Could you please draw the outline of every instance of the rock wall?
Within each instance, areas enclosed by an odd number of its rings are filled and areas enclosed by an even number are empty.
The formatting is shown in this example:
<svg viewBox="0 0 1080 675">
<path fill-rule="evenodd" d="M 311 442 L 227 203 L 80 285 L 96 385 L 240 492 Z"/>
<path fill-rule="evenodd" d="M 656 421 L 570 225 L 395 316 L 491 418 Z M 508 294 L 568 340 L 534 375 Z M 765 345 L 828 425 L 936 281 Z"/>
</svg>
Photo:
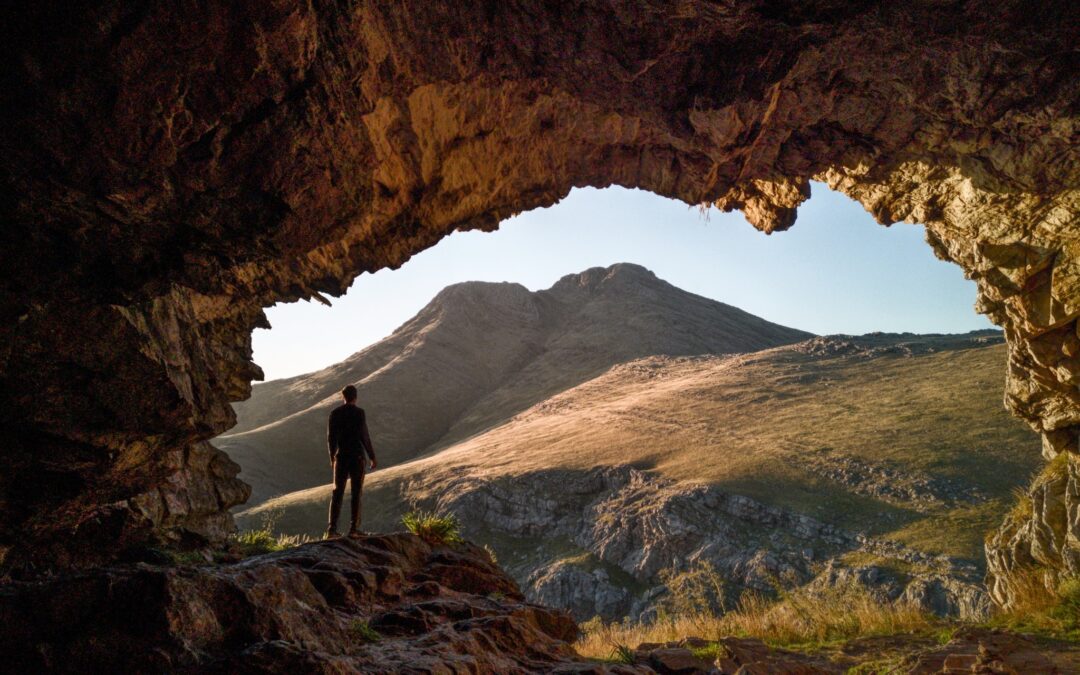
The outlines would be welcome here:
<svg viewBox="0 0 1080 675">
<path fill-rule="evenodd" d="M 1080 464 L 1073 453 L 1066 453 L 1052 461 L 1034 481 L 1026 495 L 1021 495 L 1020 500 L 998 530 L 989 537 L 986 545 L 988 569 L 987 586 L 996 602 L 1007 605 L 1016 595 L 1023 594 L 1025 584 L 1041 582 L 1052 589 L 1062 579 L 1080 576 L 1080 468 Z"/>
<path fill-rule="evenodd" d="M 507 215 L 556 202 L 574 186 L 619 184 L 742 212 L 765 233 L 788 228 L 815 178 L 861 202 L 880 222 L 926 222 L 929 244 L 979 283 L 979 308 L 1005 329 L 1011 349 L 1005 402 L 1044 436 L 1048 454 L 1076 450 L 1080 413 L 1080 285 L 1077 18 L 1068 3 L 1044 1 L 866 2 L 758 0 L 736 3 L 645 0 L 501 3 L 217 1 L 196 7 L 105 0 L 77 5 L 53 1 L 1 9 L 0 138 L 0 454 L 0 549 L 7 571 L 83 563 L 145 540 L 218 536 L 229 525 L 223 510 L 245 497 L 228 464 L 194 448 L 234 422 L 228 401 L 244 398 L 259 370 L 251 361 L 250 330 L 266 323 L 260 308 L 277 301 L 341 293 L 358 273 L 397 265 L 456 229 L 493 228 Z"/>
</svg>

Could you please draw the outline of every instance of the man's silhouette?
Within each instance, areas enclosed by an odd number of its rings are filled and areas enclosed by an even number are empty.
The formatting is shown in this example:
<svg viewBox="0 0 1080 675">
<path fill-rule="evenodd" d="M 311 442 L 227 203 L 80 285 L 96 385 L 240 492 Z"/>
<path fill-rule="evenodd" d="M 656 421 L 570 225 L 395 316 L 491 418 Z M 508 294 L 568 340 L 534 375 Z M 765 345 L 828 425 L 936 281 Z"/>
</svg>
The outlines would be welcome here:
<svg viewBox="0 0 1080 675">
<path fill-rule="evenodd" d="M 370 460 L 370 468 L 374 470 L 377 464 L 366 422 L 365 412 L 356 405 L 357 391 L 356 386 L 348 385 L 341 391 L 345 403 L 331 411 L 328 424 L 328 447 L 334 478 L 334 488 L 331 501 L 327 533 L 328 537 L 338 536 L 337 523 L 341 511 L 346 482 L 351 480 L 351 522 L 349 536 L 357 536 L 361 513 L 361 494 L 365 472 L 365 454 Z"/>
</svg>

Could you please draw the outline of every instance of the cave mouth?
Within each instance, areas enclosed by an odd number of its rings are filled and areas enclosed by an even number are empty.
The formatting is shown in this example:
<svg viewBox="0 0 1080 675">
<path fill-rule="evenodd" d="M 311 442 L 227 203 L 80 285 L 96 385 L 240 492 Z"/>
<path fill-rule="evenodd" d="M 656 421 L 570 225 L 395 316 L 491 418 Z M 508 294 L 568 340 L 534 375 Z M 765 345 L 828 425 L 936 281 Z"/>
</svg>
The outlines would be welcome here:
<svg viewBox="0 0 1080 675">
<path fill-rule="evenodd" d="M 983 537 L 1001 520 L 1040 463 L 1038 439 L 1002 405 L 1004 336 L 973 312 L 976 287 L 926 246 L 923 226 L 882 227 L 850 199 L 816 183 L 795 229 L 764 238 L 738 214 L 699 210 L 648 193 L 619 189 L 575 191 L 555 206 L 504 221 L 497 232 L 455 234 L 395 270 L 362 277 L 332 305 L 283 306 L 268 311 L 273 330 L 255 334 L 254 352 L 268 376 L 237 409 L 239 424 L 212 442 L 241 466 L 239 478 L 254 486 L 251 501 L 236 509 L 239 527 L 316 538 L 326 529 L 325 419 L 345 383 L 358 385 L 381 464 L 365 481 L 365 530 L 399 531 L 401 514 L 418 507 L 457 514 L 471 540 L 491 542 L 500 560 L 514 561 L 522 588 L 561 607 L 567 599 L 542 595 L 554 583 L 543 571 L 572 553 L 589 565 L 607 567 L 630 589 L 657 583 L 657 563 L 639 569 L 567 539 L 549 523 L 595 512 L 597 502 L 624 503 L 627 475 L 638 476 L 640 502 L 686 499 L 686 485 L 704 485 L 708 499 L 740 499 L 846 532 L 864 532 L 878 549 L 902 552 L 874 557 L 867 544 L 826 545 L 824 533 L 799 542 L 798 553 L 814 552 L 787 571 L 806 582 L 811 566 L 858 561 L 890 571 L 943 556 L 955 561 L 936 571 L 982 601 L 968 604 L 985 610 Z M 549 513 L 504 512 L 488 525 L 475 505 L 508 489 L 524 498 L 569 484 L 582 503 L 561 503 Z M 647 557 L 708 559 L 708 541 L 686 544 L 643 542 Z M 262 348 L 280 359 L 299 349 L 307 359 L 313 343 L 339 352 L 305 368 L 280 360 L 274 368 L 259 360 Z M 393 324 L 369 330 L 369 345 L 351 338 L 378 308 L 402 305 Z M 766 555 L 787 556 L 796 550 L 780 540 L 744 544 Z M 641 372 L 680 391 L 677 395 L 644 391 Z M 620 432 L 628 416 L 668 420 Z M 682 286 L 712 276 L 720 279 L 689 294 Z M 605 612 L 631 611 L 627 600 L 604 607 Z M 585 604 L 577 610 L 583 621 L 601 608 Z M 806 316 L 817 321 L 809 333 L 801 330 Z M 462 260 L 477 261 L 463 271 L 452 266 Z M 278 329 L 287 333 L 276 346 L 270 340 Z M 520 550 L 547 550 L 519 560 Z M 545 468 L 532 458 L 542 446 Z"/>
<path fill-rule="evenodd" d="M 934 253 L 957 264 L 978 286 L 978 310 L 1003 329 L 1007 340 L 1006 405 L 1040 435 L 1045 458 L 1075 455 L 1080 427 L 1080 253 L 1074 227 L 1080 212 L 1075 21 L 1068 3 L 835 3 L 813 3 L 624 3 L 615 8 L 586 5 L 574 16 L 553 5 L 412 6 L 407 15 L 375 3 L 232 5 L 178 16 L 169 5 L 42 7 L 9 18 L 0 130 L 0 261 L 0 394 L 6 470 L 0 477 L 0 550 L 4 568 L 28 573 L 97 564 L 152 542 L 221 541 L 233 529 L 228 509 L 248 498 L 234 463 L 206 442 L 236 422 L 229 403 L 245 399 L 258 372 L 249 337 L 274 302 L 341 294 L 358 274 L 397 266 L 456 230 L 490 229 L 508 215 L 555 203 L 576 186 L 623 185 L 743 214 L 766 233 L 790 229 L 814 179 L 858 201 L 878 222 L 923 222 Z M 1039 567 L 1080 573 L 1071 515 L 1056 507 L 1011 520 L 991 546 L 999 571 Z M 1039 487 L 1042 503 L 1059 504 L 1075 481 L 1073 469 Z"/>
</svg>

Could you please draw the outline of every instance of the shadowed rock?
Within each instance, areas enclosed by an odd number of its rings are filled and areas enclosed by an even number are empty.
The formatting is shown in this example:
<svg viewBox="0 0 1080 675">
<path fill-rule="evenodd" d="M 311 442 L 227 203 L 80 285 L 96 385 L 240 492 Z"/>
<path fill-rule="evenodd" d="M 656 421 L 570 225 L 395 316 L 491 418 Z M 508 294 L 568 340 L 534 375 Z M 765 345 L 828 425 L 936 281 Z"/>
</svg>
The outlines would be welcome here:
<svg viewBox="0 0 1080 675">
<path fill-rule="evenodd" d="M 43 582 L 8 585 L 0 591 L 0 651 L 6 668 L 23 672 L 460 672 L 524 673 L 546 671 L 577 665 L 579 672 L 632 672 L 582 663 L 567 643 L 577 637 L 577 627 L 567 614 L 526 603 L 514 582 L 491 563 L 485 551 L 467 543 L 451 548 L 430 545 L 410 534 L 317 542 L 227 565 L 164 567 L 143 564 L 109 567 Z"/>
</svg>

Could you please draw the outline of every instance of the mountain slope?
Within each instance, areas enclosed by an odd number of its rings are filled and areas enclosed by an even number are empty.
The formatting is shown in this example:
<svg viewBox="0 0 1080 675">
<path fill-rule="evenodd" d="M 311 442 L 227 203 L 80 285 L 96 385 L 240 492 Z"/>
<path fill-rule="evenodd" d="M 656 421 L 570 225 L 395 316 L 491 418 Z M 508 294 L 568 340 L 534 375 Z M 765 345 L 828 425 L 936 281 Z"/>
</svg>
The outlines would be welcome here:
<svg viewBox="0 0 1080 675">
<path fill-rule="evenodd" d="M 254 487 L 250 505 L 279 494 L 322 484 L 327 476 L 324 441 L 325 418 L 343 384 L 354 383 L 359 389 L 359 403 L 368 411 L 372 434 L 384 467 L 415 458 L 499 424 L 540 401 L 598 375 L 615 364 L 649 355 L 718 354 L 755 351 L 804 339 L 810 334 L 774 324 L 722 303 L 684 292 L 636 265 L 620 264 L 566 276 L 549 289 L 533 293 L 518 284 L 468 282 L 443 289 L 421 312 L 386 339 L 333 366 L 311 374 L 257 385 L 250 400 L 236 405 L 239 421 L 236 430 L 213 441 L 243 466 L 241 477 Z"/>
<path fill-rule="evenodd" d="M 806 583 L 826 565 L 873 566 L 875 579 L 896 578 L 896 592 L 905 592 L 916 572 L 923 585 L 910 592 L 934 595 L 925 588 L 956 586 L 931 602 L 976 617 L 986 598 L 980 588 L 982 536 L 1011 505 L 1010 490 L 1025 482 L 1038 463 L 1038 439 L 1001 407 L 999 373 L 1007 354 L 999 333 L 987 332 L 960 336 L 869 335 L 858 338 L 820 338 L 751 354 L 678 358 L 652 357 L 614 366 L 597 377 L 530 407 L 510 420 L 428 457 L 371 474 L 365 490 L 365 527 L 393 531 L 402 512 L 418 506 L 457 512 L 470 536 L 491 542 L 506 567 L 539 599 L 614 617 L 643 610 L 640 601 L 657 584 L 660 570 L 696 559 L 711 560 L 737 587 L 768 588 L 769 578 L 787 575 Z M 316 533 L 324 526 L 328 488 L 319 487 L 283 497 L 241 514 L 238 522 L 251 526 L 270 510 L 280 510 L 279 526 L 286 531 Z M 626 474 L 627 465 L 646 471 Z"/>
</svg>

